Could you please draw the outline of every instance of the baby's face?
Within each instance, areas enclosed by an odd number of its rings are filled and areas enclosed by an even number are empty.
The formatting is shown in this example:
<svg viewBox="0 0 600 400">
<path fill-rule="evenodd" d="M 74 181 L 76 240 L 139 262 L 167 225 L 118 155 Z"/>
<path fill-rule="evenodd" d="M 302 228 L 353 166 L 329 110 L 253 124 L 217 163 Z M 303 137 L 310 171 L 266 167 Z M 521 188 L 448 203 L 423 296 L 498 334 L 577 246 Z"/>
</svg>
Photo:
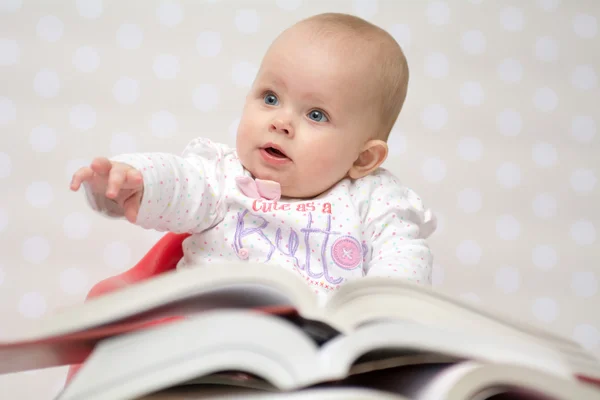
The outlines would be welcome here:
<svg viewBox="0 0 600 400">
<path fill-rule="evenodd" d="M 276 181 L 281 184 L 283 196 L 301 198 L 312 197 L 325 191 L 344 178 L 358 156 L 369 135 L 374 129 L 373 102 L 370 98 L 368 61 L 365 57 L 347 56 L 330 43 L 313 39 L 301 31 L 291 31 L 280 38 L 266 54 L 255 81 L 247 97 L 237 136 L 237 149 L 242 164 L 257 178 Z"/>
</svg>

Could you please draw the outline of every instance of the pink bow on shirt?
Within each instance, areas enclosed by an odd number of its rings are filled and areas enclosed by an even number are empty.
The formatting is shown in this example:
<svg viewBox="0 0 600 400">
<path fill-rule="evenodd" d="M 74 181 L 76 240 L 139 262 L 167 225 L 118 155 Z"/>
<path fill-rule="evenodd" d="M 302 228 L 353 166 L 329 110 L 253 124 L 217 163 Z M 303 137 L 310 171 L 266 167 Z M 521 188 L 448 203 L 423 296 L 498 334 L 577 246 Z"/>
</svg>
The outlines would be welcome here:
<svg viewBox="0 0 600 400">
<path fill-rule="evenodd" d="M 236 177 L 236 182 L 241 192 L 248 197 L 257 199 L 261 198 L 269 200 L 279 200 L 281 196 L 281 192 L 280 183 L 268 180 L 254 179 L 249 176 L 242 176 L 240 177 Z"/>
</svg>

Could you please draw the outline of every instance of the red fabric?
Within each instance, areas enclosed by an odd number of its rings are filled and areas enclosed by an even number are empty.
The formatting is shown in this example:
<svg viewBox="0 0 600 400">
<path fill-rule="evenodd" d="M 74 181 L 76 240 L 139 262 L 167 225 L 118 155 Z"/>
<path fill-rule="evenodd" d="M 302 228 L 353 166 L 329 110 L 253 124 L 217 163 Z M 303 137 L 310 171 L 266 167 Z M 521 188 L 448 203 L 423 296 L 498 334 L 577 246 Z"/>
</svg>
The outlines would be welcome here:
<svg viewBox="0 0 600 400">
<path fill-rule="evenodd" d="M 86 297 L 88 299 L 108 293 L 128 285 L 145 280 L 159 274 L 174 269 L 183 255 L 182 241 L 191 235 L 187 233 L 179 234 L 171 233 L 167 233 L 159 240 L 137 264 L 130 269 L 118 275 L 103 280 L 94 285 Z M 67 383 L 71 380 L 82 364 L 71 365 L 67 375 Z"/>
</svg>

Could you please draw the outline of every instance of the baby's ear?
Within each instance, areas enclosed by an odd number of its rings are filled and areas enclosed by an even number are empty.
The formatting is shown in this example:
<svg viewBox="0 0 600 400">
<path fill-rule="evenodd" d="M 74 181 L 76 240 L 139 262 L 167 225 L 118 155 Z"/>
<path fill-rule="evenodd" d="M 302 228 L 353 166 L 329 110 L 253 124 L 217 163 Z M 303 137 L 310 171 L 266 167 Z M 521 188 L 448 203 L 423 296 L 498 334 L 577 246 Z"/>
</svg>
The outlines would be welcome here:
<svg viewBox="0 0 600 400">
<path fill-rule="evenodd" d="M 359 179 L 369 174 L 378 168 L 385 160 L 388 154 L 388 146 L 386 142 L 381 140 L 370 140 L 364 145 L 363 149 L 349 171 L 348 174 L 351 179 Z"/>
</svg>

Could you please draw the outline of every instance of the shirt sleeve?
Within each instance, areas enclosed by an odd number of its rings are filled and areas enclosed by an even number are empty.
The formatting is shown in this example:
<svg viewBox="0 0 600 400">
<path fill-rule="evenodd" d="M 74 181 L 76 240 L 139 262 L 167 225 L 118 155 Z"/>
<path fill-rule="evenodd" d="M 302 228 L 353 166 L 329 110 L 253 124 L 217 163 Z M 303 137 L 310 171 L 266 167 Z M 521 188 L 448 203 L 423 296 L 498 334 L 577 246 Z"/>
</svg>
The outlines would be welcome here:
<svg viewBox="0 0 600 400">
<path fill-rule="evenodd" d="M 415 192 L 408 188 L 402 186 L 392 177 L 384 176 L 371 194 L 367 214 L 363 221 L 365 237 L 371 241 L 371 250 L 366 265 L 366 276 L 396 277 L 430 287 L 433 261 L 433 255 L 425 239 L 436 230 L 436 220 L 431 211 L 425 208 L 422 200 Z"/>
<path fill-rule="evenodd" d="M 144 189 L 136 224 L 144 228 L 177 233 L 194 233 L 203 231 L 214 225 L 218 220 L 224 184 L 224 149 L 207 139 L 199 138 L 191 142 L 180 156 L 167 153 L 142 153 L 126 154 L 112 157 L 111 161 L 121 162 L 132 166 L 143 174 Z M 113 202 L 102 195 L 94 195 L 86 187 L 86 193 L 90 207 L 111 217 L 123 217 L 123 212 Z"/>
</svg>

